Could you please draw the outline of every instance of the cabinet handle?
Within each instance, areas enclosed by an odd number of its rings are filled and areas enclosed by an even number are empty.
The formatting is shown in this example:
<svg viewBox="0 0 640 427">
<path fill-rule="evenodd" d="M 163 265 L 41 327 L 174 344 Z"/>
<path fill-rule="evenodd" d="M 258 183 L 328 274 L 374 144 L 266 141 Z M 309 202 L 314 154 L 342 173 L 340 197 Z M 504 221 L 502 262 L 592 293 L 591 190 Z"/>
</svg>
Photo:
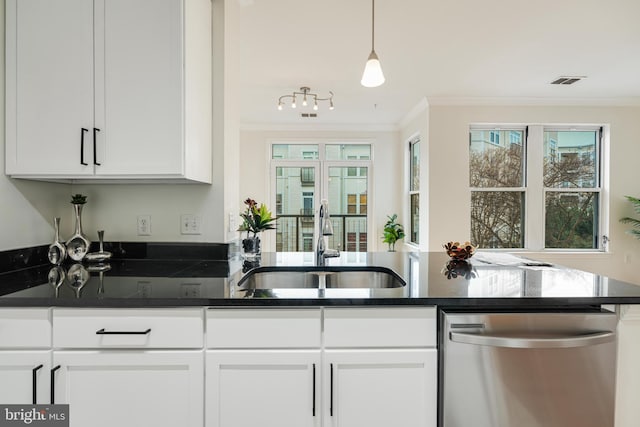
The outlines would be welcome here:
<svg viewBox="0 0 640 427">
<path fill-rule="evenodd" d="M 97 132 L 99 132 L 101 130 L 97 128 L 93 128 L 93 154 L 94 160 L 93 158 L 94 165 L 101 165 L 101 163 L 98 163 L 97 160 Z"/>
<path fill-rule="evenodd" d="M 81 148 L 80 153 L 81 161 L 81 165 L 88 165 L 88 163 L 85 163 L 84 160 L 84 138 L 85 132 L 88 132 L 88 129 L 84 128 L 81 128 Z"/>
<path fill-rule="evenodd" d="M 312 392 L 312 416 L 315 417 L 316 415 L 316 365 L 314 362 L 313 367 L 313 371 Z"/>
<path fill-rule="evenodd" d="M 330 367 L 330 416 L 333 416 L 333 404 L 334 398 L 333 394 L 334 390 L 334 378 L 333 365 L 331 362 Z"/>
<path fill-rule="evenodd" d="M 62 367 L 60 366 L 62 365 L 57 365 L 57 366 L 51 369 L 51 386 L 50 384 L 51 390 L 50 388 L 51 404 L 55 404 L 55 372 Z"/>
<path fill-rule="evenodd" d="M 98 335 L 146 335 L 150 333 L 151 332 L 151 328 L 148 329 L 144 331 L 107 331 L 103 328 L 95 332 Z"/>
<path fill-rule="evenodd" d="M 37 403 L 37 372 L 44 366 L 41 364 L 36 367 L 32 369 L 32 402 L 35 406 Z"/>
</svg>

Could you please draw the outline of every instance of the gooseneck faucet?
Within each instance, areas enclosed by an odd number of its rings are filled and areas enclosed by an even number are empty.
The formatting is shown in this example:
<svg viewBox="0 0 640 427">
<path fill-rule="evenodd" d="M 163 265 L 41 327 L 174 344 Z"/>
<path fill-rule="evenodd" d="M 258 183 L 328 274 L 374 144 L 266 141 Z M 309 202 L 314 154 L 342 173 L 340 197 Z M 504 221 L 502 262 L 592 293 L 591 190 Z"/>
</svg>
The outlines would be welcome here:
<svg viewBox="0 0 640 427">
<path fill-rule="evenodd" d="M 326 258 L 331 257 L 339 257 L 341 253 L 337 250 L 327 248 L 324 236 L 333 235 L 333 227 L 330 218 L 328 208 L 328 200 L 322 200 L 319 212 L 319 237 L 316 249 L 316 266 L 324 266 Z"/>
</svg>

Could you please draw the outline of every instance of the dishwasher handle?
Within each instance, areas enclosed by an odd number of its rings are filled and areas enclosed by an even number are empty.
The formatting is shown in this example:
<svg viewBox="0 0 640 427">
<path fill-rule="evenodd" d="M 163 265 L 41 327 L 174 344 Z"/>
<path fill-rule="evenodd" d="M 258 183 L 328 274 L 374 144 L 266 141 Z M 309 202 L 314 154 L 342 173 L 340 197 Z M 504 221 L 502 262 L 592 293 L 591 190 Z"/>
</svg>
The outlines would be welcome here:
<svg viewBox="0 0 640 427">
<path fill-rule="evenodd" d="M 535 349 L 584 347 L 611 342 L 615 340 L 615 333 L 611 331 L 600 331 L 585 334 L 567 335 L 560 336 L 556 335 L 546 335 L 531 333 L 516 334 L 512 333 L 502 335 L 498 334 L 458 332 L 450 332 L 449 337 L 451 341 L 465 344 L 480 345 L 495 347 Z"/>
</svg>

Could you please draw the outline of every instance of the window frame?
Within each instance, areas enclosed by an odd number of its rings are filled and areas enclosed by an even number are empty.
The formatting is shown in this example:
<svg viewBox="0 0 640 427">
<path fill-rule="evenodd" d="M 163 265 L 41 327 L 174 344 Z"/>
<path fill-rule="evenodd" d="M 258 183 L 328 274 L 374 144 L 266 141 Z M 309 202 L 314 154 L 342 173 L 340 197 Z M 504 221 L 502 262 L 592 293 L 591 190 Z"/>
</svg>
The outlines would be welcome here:
<svg viewBox="0 0 640 427">
<path fill-rule="evenodd" d="M 482 248 L 483 250 L 502 251 L 580 253 L 606 253 L 610 250 L 608 243 L 610 206 L 609 201 L 609 124 L 549 124 L 470 124 L 469 129 L 469 139 L 472 131 L 511 130 L 524 130 L 524 176 L 522 188 L 509 187 L 501 188 L 472 188 L 469 184 L 469 201 L 473 191 L 524 191 L 523 224 L 524 241 L 522 248 Z M 583 188 L 548 188 L 544 186 L 544 150 L 543 143 L 545 131 L 599 131 L 599 137 L 597 143 L 597 161 L 598 186 Z M 545 195 L 549 192 L 569 193 L 574 192 L 595 192 L 599 193 L 597 208 L 598 212 L 597 248 L 549 248 L 545 247 L 546 228 L 545 224 L 546 212 Z"/>
<path fill-rule="evenodd" d="M 418 247 L 420 244 L 420 231 L 419 233 L 420 220 L 419 210 L 420 204 L 420 169 L 421 164 L 420 151 L 418 151 L 417 162 L 418 171 L 417 172 L 418 180 L 417 185 L 414 185 L 414 165 L 413 161 L 414 155 L 414 150 L 416 146 L 420 149 L 422 148 L 420 144 L 421 140 L 420 135 L 415 135 L 408 139 L 408 199 L 407 207 L 409 228 L 408 233 L 406 233 L 408 244 Z M 417 204 L 418 214 L 417 221 L 414 225 L 413 201 L 415 196 L 417 199 Z M 417 238 L 413 240 L 414 233 Z M 415 232 L 414 231 L 414 226 L 417 226 Z"/>
</svg>

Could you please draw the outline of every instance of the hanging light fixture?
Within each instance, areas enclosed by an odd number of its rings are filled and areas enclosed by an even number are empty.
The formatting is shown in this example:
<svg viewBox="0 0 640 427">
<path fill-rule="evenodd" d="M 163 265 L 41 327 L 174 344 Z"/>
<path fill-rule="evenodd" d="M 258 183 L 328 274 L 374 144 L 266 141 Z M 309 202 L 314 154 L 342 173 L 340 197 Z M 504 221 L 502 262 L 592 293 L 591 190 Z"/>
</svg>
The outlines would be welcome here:
<svg viewBox="0 0 640 427">
<path fill-rule="evenodd" d="M 365 66 L 364 72 L 361 80 L 361 84 L 366 87 L 376 87 L 382 85 L 385 81 L 380 62 L 374 48 L 375 14 L 375 0 L 372 0 L 372 49 Z"/>
<path fill-rule="evenodd" d="M 302 95 L 302 106 L 305 107 L 308 105 L 308 97 L 313 101 L 313 110 L 316 111 L 318 110 L 318 101 L 329 101 L 329 110 L 334 110 L 333 97 L 333 92 L 329 91 L 329 96 L 325 98 L 319 98 L 317 94 L 310 92 L 310 88 L 305 86 L 300 88 L 300 91 L 295 91 L 290 95 L 286 95 L 280 96 L 278 102 L 277 106 L 278 110 L 282 110 L 285 104 L 283 100 L 288 98 L 292 98 L 291 105 L 290 103 L 291 108 L 296 108 L 296 95 Z"/>
</svg>

